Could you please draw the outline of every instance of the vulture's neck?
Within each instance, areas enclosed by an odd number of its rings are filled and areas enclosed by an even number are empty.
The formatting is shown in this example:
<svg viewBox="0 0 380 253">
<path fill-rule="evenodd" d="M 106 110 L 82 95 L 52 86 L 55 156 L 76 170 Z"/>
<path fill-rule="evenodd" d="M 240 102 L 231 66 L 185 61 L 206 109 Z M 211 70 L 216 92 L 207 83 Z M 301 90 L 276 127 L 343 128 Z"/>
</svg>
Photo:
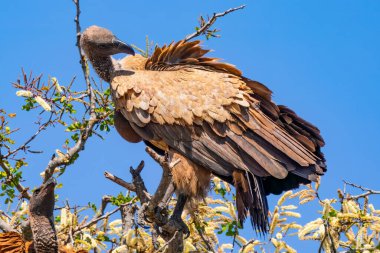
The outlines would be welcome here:
<svg viewBox="0 0 380 253">
<path fill-rule="evenodd" d="M 114 70 L 114 67 L 112 58 L 109 56 L 102 56 L 91 54 L 90 53 L 88 57 L 92 64 L 94 69 L 99 76 L 105 81 L 109 83 L 110 83 L 111 79 L 111 74 Z"/>
<path fill-rule="evenodd" d="M 30 218 L 33 235 L 34 241 L 34 248 L 37 253 L 54 253 L 58 252 L 58 245 L 56 233 L 54 225 L 53 217 L 49 218 L 45 216 L 31 215 Z"/>
</svg>

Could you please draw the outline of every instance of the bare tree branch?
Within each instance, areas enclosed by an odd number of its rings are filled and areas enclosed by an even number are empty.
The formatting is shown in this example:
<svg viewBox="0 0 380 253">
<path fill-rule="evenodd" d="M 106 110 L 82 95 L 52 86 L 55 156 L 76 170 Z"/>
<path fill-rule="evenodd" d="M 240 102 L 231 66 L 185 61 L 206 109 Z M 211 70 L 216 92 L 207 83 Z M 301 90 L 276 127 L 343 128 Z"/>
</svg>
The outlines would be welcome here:
<svg viewBox="0 0 380 253">
<path fill-rule="evenodd" d="M 125 188 L 130 191 L 135 192 L 136 192 L 136 186 L 131 183 L 129 183 L 118 177 L 114 175 L 109 172 L 105 171 L 104 174 L 105 178 L 106 178 Z"/>
<path fill-rule="evenodd" d="M 45 170 L 45 174 L 44 183 L 51 177 L 53 173 L 55 168 L 62 165 L 66 165 L 70 163 L 71 159 L 76 155 L 83 149 L 86 142 L 88 138 L 91 134 L 95 125 L 103 118 L 98 118 L 95 112 L 96 103 L 94 93 L 91 84 L 89 76 L 89 68 L 86 60 L 81 48 L 80 43 L 81 30 L 80 23 L 80 4 L 79 0 L 72 0 L 76 6 L 76 15 L 75 19 L 76 29 L 77 34 L 76 35 L 77 40 L 76 44 L 80 57 L 80 61 L 82 68 L 87 87 L 87 91 L 86 94 L 88 95 L 90 102 L 89 101 L 90 107 L 89 109 L 90 113 L 90 117 L 87 124 L 85 128 L 81 133 L 79 138 L 74 147 L 70 148 L 67 153 L 65 157 L 54 157 L 49 161 L 48 165 Z"/>
<path fill-rule="evenodd" d="M 175 161 L 170 161 L 164 156 L 158 154 L 152 149 L 146 146 L 146 152 L 161 165 L 163 172 L 159 185 L 152 196 L 148 193 L 143 179 L 140 174 L 144 167 L 144 163 L 143 161 L 138 165 L 136 169 L 130 168 L 130 172 L 133 178 L 133 183 L 128 183 L 121 179 L 116 177 L 109 173 L 105 173 L 106 178 L 130 190 L 134 191 L 140 200 L 141 206 L 138 212 L 138 224 L 145 224 L 145 221 L 159 227 L 165 227 L 171 231 L 176 230 L 176 232 L 170 232 L 169 234 L 161 235 L 166 242 L 166 246 L 158 250 L 159 252 L 167 247 L 167 252 L 180 252 L 183 248 L 183 233 L 177 230 L 177 228 L 171 227 L 172 225 L 168 223 L 168 216 L 167 207 L 175 189 L 174 186 L 171 173 L 172 168 L 177 165 L 180 161 L 179 159 Z M 133 210 L 126 210 L 130 212 Z"/>
<path fill-rule="evenodd" d="M 187 41 L 188 41 L 200 35 L 205 34 L 210 27 L 214 24 L 217 19 L 217 18 L 222 17 L 232 12 L 245 8 L 245 4 L 234 8 L 231 8 L 221 13 L 214 13 L 212 17 L 201 27 L 195 32 L 186 36 L 184 40 Z"/>
<path fill-rule="evenodd" d="M 135 213 L 137 209 L 138 209 L 136 205 L 132 204 L 127 204 L 129 205 L 123 205 L 120 210 L 121 214 L 122 223 L 123 235 L 127 234 L 130 229 L 134 226 L 135 222 Z M 125 245 L 126 243 L 126 241 L 124 237 L 123 237 L 122 241 L 121 239 L 120 245 Z"/>
<path fill-rule="evenodd" d="M 159 156 L 154 150 L 149 147 L 146 147 L 146 152 L 162 166 L 163 172 L 159 185 L 149 204 L 150 208 L 148 209 L 152 210 L 159 205 L 162 200 L 164 202 L 160 205 L 162 205 L 166 206 L 166 201 L 171 197 L 174 192 L 174 185 L 172 185 L 173 181 L 172 180 L 171 170 L 174 166 L 180 162 L 179 160 L 175 161 L 170 164 L 168 162 L 163 156 Z M 168 189 L 171 189 L 168 193 Z"/>
<path fill-rule="evenodd" d="M 87 126 L 84 131 L 81 132 L 79 140 L 76 143 L 73 147 L 69 149 L 65 156 L 53 156 L 53 157 L 49 162 L 46 168 L 45 169 L 45 173 L 44 182 L 45 182 L 52 176 L 55 169 L 56 168 L 63 165 L 68 165 L 74 157 L 76 155 L 84 148 L 85 144 L 93 129 L 98 120 L 95 119 L 90 119 Z"/>
<path fill-rule="evenodd" d="M 101 206 L 99 210 L 99 214 L 96 215 L 100 216 L 103 215 L 106 208 L 109 202 L 110 204 L 111 200 L 111 196 L 107 195 L 106 195 L 102 197 Z"/>
<path fill-rule="evenodd" d="M 9 232 L 19 232 L 15 229 L 9 224 L 1 219 L 0 220 L 0 230 L 1 230 L 6 233 Z"/>
<path fill-rule="evenodd" d="M 149 194 L 145 185 L 144 181 L 141 176 L 140 174 L 142 170 L 144 167 L 144 161 L 141 161 L 137 168 L 135 169 L 134 170 L 131 166 L 130 168 L 130 172 L 132 175 L 133 181 L 133 185 L 134 185 L 136 189 L 136 193 L 140 200 L 142 204 L 149 202 L 150 198 Z"/>
</svg>

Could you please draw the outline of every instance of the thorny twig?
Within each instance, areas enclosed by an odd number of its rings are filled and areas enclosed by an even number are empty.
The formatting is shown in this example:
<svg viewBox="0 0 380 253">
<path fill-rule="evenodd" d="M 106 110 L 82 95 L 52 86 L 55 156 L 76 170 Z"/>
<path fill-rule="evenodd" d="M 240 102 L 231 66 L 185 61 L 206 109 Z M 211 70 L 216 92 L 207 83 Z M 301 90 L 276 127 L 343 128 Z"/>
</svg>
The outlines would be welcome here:
<svg viewBox="0 0 380 253">
<path fill-rule="evenodd" d="M 39 126 L 38 130 L 23 144 L 17 148 L 11 151 L 2 157 L 3 159 L 7 159 L 7 158 L 21 150 L 24 150 L 28 148 L 29 147 L 27 145 L 31 142 L 43 131 L 52 123 L 51 119 L 52 119 L 53 114 L 52 112 L 49 118 L 46 122 Z"/>
<path fill-rule="evenodd" d="M 245 8 L 245 4 L 234 8 L 231 8 L 221 13 L 214 13 L 212 17 L 201 27 L 195 32 L 186 36 L 184 40 L 184 41 L 188 41 L 198 36 L 206 33 L 210 27 L 214 24 L 217 19 L 217 18 L 222 17 L 232 12 Z"/>
<path fill-rule="evenodd" d="M 245 248 L 249 246 L 251 244 L 255 242 L 255 239 L 252 239 L 250 240 L 241 247 L 240 252 L 244 252 Z"/>
<path fill-rule="evenodd" d="M 128 202 L 124 204 L 122 204 L 113 210 L 104 214 L 100 216 L 99 215 L 95 215 L 90 221 L 85 224 L 80 226 L 73 230 L 73 234 L 91 226 L 95 224 L 99 221 L 107 218 L 118 211 L 124 206 L 128 205 L 132 203 L 136 200 L 136 197 L 133 198 L 133 199 Z"/>
<path fill-rule="evenodd" d="M 210 243 L 204 235 L 201 229 L 197 228 L 198 233 L 202 239 L 206 246 L 208 251 L 211 252 L 215 253 L 214 249 L 213 248 Z"/>
<path fill-rule="evenodd" d="M 344 180 L 343 181 L 345 185 L 349 185 L 356 188 L 360 189 L 365 192 L 363 193 L 358 195 L 350 196 L 347 198 L 350 199 L 355 200 L 361 198 L 363 198 L 370 195 L 376 195 L 380 194 L 380 191 L 373 190 L 353 183 L 348 182 Z"/>
<path fill-rule="evenodd" d="M 87 61 L 85 56 L 83 53 L 80 43 L 81 34 L 80 17 L 81 12 L 80 9 L 80 0 L 73 0 L 73 1 L 76 6 L 76 16 L 74 20 L 74 21 L 76 25 L 76 40 L 77 38 L 76 44 L 80 57 L 80 62 L 84 76 L 87 87 L 87 93 L 89 97 L 90 103 L 90 115 L 92 119 L 96 118 L 95 110 L 95 106 L 96 106 L 94 93 L 91 84 L 89 74 L 89 69 Z"/>
</svg>

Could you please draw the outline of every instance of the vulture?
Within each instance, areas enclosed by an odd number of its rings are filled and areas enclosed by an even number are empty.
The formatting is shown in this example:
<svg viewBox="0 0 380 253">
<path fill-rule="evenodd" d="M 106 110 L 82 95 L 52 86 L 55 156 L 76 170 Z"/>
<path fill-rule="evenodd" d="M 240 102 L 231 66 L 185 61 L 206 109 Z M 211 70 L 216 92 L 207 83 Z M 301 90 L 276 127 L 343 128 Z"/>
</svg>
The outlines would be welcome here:
<svg viewBox="0 0 380 253">
<path fill-rule="evenodd" d="M 58 244 L 56 232 L 54 224 L 54 216 L 53 214 L 55 201 L 54 190 L 56 185 L 56 181 L 54 178 L 50 178 L 49 180 L 36 189 L 34 191 L 30 200 L 29 211 L 30 217 L 29 217 L 33 235 L 33 242 L 34 248 L 37 253 L 47 253 L 58 252 Z"/>
<path fill-rule="evenodd" d="M 321 151 L 324 141 L 318 128 L 300 117 L 293 111 L 285 106 L 277 105 L 271 99 L 272 92 L 265 85 L 247 78 L 233 65 L 221 62 L 216 58 L 204 56 L 210 51 L 202 48 L 199 41 L 180 41 L 156 48 L 151 56 L 147 58 L 136 54 L 131 46 L 123 42 L 107 29 L 92 25 L 82 33 L 80 41 L 81 48 L 101 79 L 109 83 L 115 107 L 115 126 L 120 135 L 129 142 L 136 143 L 141 141 L 163 153 L 172 161 L 181 161 L 172 168 L 172 175 L 178 197 L 176 207 L 169 221 L 180 225 L 186 231 L 186 227 L 181 219 L 181 214 L 187 201 L 204 197 L 208 190 L 211 176 L 215 176 L 233 185 L 236 190 L 236 206 L 240 225 L 249 216 L 255 231 L 266 233 L 268 227 L 268 210 L 267 195 L 280 193 L 314 181 L 326 171 L 325 159 Z M 111 55 L 124 53 L 129 55 L 120 60 L 115 60 Z"/>
<path fill-rule="evenodd" d="M 0 233 L 0 252 L 15 253 L 85 253 L 89 251 L 83 250 L 75 251 L 69 246 L 58 245 L 57 236 L 54 224 L 54 218 L 53 214 L 55 201 L 54 190 L 57 181 L 53 178 L 51 178 L 39 187 L 35 189 L 31 197 L 29 207 L 29 219 L 33 237 L 32 240 L 25 240 L 21 234 L 15 231 L 4 233 Z"/>
</svg>

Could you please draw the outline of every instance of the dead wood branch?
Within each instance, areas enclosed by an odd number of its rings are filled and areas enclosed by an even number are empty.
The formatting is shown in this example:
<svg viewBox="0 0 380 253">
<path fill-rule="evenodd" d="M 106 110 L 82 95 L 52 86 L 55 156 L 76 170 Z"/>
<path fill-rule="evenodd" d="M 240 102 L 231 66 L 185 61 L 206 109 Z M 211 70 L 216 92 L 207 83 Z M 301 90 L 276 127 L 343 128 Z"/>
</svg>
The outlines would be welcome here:
<svg viewBox="0 0 380 253">
<path fill-rule="evenodd" d="M 140 174 L 142 170 L 144 167 L 144 161 L 141 161 L 137 168 L 135 169 L 132 168 L 134 167 L 130 167 L 130 172 L 132 176 L 133 180 L 133 185 L 134 185 L 136 189 L 136 193 L 140 200 L 142 204 L 146 203 L 150 200 L 150 196 L 149 195 L 143 179 L 142 178 Z"/>
<path fill-rule="evenodd" d="M 138 223 L 141 225 L 145 225 L 146 221 L 156 228 L 166 226 L 170 226 L 168 223 L 168 205 L 175 189 L 172 178 L 171 169 L 178 164 L 181 160 L 170 161 L 164 156 L 159 155 L 151 148 L 147 147 L 146 151 L 153 159 L 159 163 L 163 170 L 161 179 L 158 187 L 153 195 L 150 195 L 147 191 L 144 181 L 140 174 L 144 166 L 144 161 L 140 162 L 136 169 L 130 168 L 130 172 L 133 179 L 131 184 L 115 176 L 108 172 L 104 173 L 106 178 L 122 186 L 131 191 L 135 192 L 140 201 L 141 206 L 138 211 Z M 166 242 L 166 244 L 156 251 L 159 252 L 163 250 L 168 250 L 165 252 L 181 252 L 183 248 L 183 234 L 180 230 L 168 235 L 161 235 Z M 133 224 L 134 219 L 132 215 L 138 208 L 134 209 L 133 205 L 128 208 L 126 208 L 123 220 L 123 224 L 125 223 L 123 231 L 126 232 L 130 229 Z M 157 241 L 153 237 L 155 248 Z M 131 221 L 127 222 L 128 216 Z M 176 230 L 176 228 L 172 228 L 171 231 Z"/>
<path fill-rule="evenodd" d="M 9 224 L 1 219 L 0 220 L 0 230 L 1 230 L 6 233 L 9 232 L 19 232 L 15 229 Z"/>
<path fill-rule="evenodd" d="M 136 192 L 136 187 L 131 183 L 129 183 L 118 177 L 114 175 L 109 172 L 105 171 L 104 174 L 104 176 L 108 179 L 125 188 L 130 191 L 135 192 Z"/>
<path fill-rule="evenodd" d="M 123 235 L 127 234 L 127 232 L 131 229 L 132 229 L 135 224 L 135 216 L 134 218 L 137 209 L 138 209 L 136 205 L 134 204 L 129 204 L 127 205 L 123 205 L 120 210 L 121 214 L 122 223 Z M 120 243 L 120 245 L 124 245 L 127 243 L 126 242 L 125 238 L 123 238 Z"/>
</svg>

